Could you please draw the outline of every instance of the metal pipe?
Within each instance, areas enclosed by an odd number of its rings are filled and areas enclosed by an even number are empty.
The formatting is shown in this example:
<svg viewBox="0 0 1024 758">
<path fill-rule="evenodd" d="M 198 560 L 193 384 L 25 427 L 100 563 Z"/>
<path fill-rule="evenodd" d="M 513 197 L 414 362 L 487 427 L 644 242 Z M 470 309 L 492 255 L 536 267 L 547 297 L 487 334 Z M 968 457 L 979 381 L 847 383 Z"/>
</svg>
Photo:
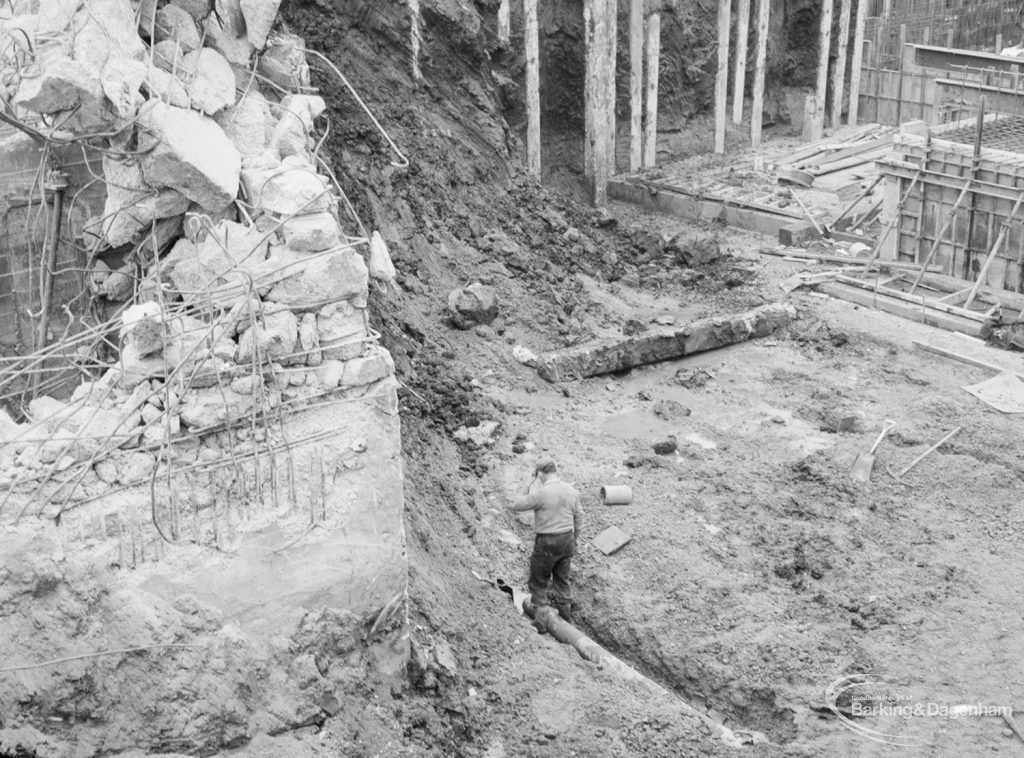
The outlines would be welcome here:
<svg viewBox="0 0 1024 758">
<path fill-rule="evenodd" d="M 67 176 L 63 172 L 51 170 L 47 175 L 44 187 L 52 192 L 52 209 L 47 241 L 48 245 L 43 264 L 43 277 L 41 295 L 41 309 L 35 347 L 36 352 L 46 347 L 48 340 L 48 330 L 49 312 L 52 301 L 56 262 L 59 243 L 59 235 L 63 210 L 63 199 L 64 191 L 67 186 Z M 33 382 L 33 397 L 41 376 L 37 374 Z"/>
<path fill-rule="evenodd" d="M 631 503 L 632 497 L 632 491 L 630 485 L 605 485 L 600 488 L 600 495 L 605 505 L 623 505 Z"/>
</svg>

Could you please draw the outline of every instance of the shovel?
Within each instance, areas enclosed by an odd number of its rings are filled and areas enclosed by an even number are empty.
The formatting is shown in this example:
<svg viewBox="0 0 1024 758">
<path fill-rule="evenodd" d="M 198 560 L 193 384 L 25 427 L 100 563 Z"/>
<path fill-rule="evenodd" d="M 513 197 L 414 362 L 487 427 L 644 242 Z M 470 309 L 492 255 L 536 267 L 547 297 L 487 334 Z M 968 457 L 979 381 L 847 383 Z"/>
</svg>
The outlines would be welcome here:
<svg viewBox="0 0 1024 758">
<path fill-rule="evenodd" d="M 884 438 L 896 425 L 894 421 L 887 419 L 883 422 L 882 431 L 868 452 L 858 454 L 850 473 L 852 479 L 864 482 L 870 481 L 873 467 L 875 462 L 875 451 Z"/>
</svg>

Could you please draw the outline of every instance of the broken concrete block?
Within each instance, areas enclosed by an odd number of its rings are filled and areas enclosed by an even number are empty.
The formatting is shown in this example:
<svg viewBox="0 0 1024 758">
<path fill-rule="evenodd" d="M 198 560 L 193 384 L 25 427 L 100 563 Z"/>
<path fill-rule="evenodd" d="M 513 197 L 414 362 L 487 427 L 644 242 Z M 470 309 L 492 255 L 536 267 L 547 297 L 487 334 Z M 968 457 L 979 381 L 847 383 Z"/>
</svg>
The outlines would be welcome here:
<svg viewBox="0 0 1024 758">
<path fill-rule="evenodd" d="M 276 35 L 260 57 L 257 70 L 262 75 L 279 87 L 288 92 L 296 92 L 308 87 L 310 83 L 309 70 L 304 51 L 305 44 L 302 38 L 292 35 Z"/>
<path fill-rule="evenodd" d="M 323 361 L 317 372 L 317 378 L 320 384 L 327 389 L 336 389 L 342 382 L 345 369 L 345 363 L 336 359 L 330 359 Z"/>
<path fill-rule="evenodd" d="M 101 72 L 100 79 L 101 87 L 117 115 L 124 120 L 132 119 L 143 101 L 140 91 L 140 87 L 145 79 L 147 68 L 141 61 L 120 57 L 115 57 L 107 60 Z"/>
<path fill-rule="evenodd" d="M 258 277 L 266 260 L 268 244 L 267 237 L 256 228 L 228 221 L 220 221 L 198 244 L 182 237 L 175 245 L 164 260 L 164 270 L 169 276 L 177 291 L 188 297 L 223 287 L 245 287 L 254 275 Z"/>
<path fill-rule="evenodd" d="M 195 112 L 151 101 L 142 108 L 138 115 L 139 126 L 148 133 L 144 139 L 140 134 L 140 149 L 151 149 L 142 161 L 144 178 L 153 186 L 175 188 L 191 200 L 214 212 L 220 211 L 232 202 L 237 195 L 240 167 L 240 155 L 228 138 L 215 122 Z"/>
<path fill-rule="evenodd" d="M 49 62 L 37 76 L 23 76 L 12 104 L 43 115 L 74 114 L 68 118 L 60 118 L 61 128 L 80 133 L 108 130 L 118 120 L 113 111 L 107 107 L 99 76 L 100 70 L 91 68 L 86 64 L 64 58 L 60 58 Z"/>
<path fill-rule="evenodd" d="M 631 536 L 626 533 L 617 527 L 611 526 L 601 532 L 593 538 L 592 544 L 605 555 L 610 555 L 620 549 L 631 541 Z"/>
<path fill-rule="evenodd" d="M 246 28 L 248 41 L 258 50 L 262 50 L 266 45 L 267 39 L 276 17 L 281 0 L 240 0 L 240 5 Z"/>
<path fill-rule="evenodd" d="M 363 356 L 346 361 L 344 374 L 341 381 L 341 385 L 346 387 L 366 385 L 394 374 L 394 362 L 389 352 L 381 346 L 369 346 Z"/>
<path fill-rule="evenodd" d="M 151 68 L 147 73 L 146 78 L 143 83 L 143 87 L 152 99 L 159 99 L 172 106 L 180 108 L 187 108 L 189 104 L 189 99 L 187 91 L 184 85 L 178 78 L 159 68 Z"/>
<path fill-rule="evenodd" d="M 110 58 L 116 57 L 142 60 L 146 48 L 136 32 L 136 17 L 131 4 L 118 0 L 89 0 L 89 2 L 76 5 L 77 10 L 72 21 L 72 57 L 98 74 Z"/>
<path fill-rule="evenodd" d="M 167 4 L 157 10 L 155 18 L 154 41 L 158 43 L 168 40 L 176 41 L 183 52 L 188 53 L 199 49 L 201 42 L 200 35 L 194 19 L 187 11 L 173 4 Z"/>
<path fill-rule="evenodd" d="M 241 173 L 251 202 L 262 210 L 282 216 L 308 214 L 332 209 L 336 202 L 325 177 L 318 174 L 313 166 L 298 156 L 288 156 L 278 168 L 247 168 Z"/>
<path fill-rule="evenodd" d="M 354 308 L 350 303 L 342 301 L 324 308 L 316 318 L 316 325 L 318 336 L 318 345 L 325 358 L 343 360 L 347 360 L 359 356 L 363 351 L 366 334 L 364 309 Z"/>
<path fill-rule="evenodd" d="M 109 300 L 115 302 L 125 302 L 133 295 L 135 279 L 132 273 L 131 264 L 126 264 L 111 272 L 99 287 L 99 294 Z"/>
<path fill-rule="evenodd" d="M 494 288 L 477 282 L 465 288 L 453 290 L 448 296 L 448 309 L 453 324 L 460 329 L 469 329 L 478 324 L 489 324 L 498 316 L 497 294 Z"/>
<path fill-rule="evenodd" d="M 179 412 L 180 422 L 193 430 L 216 425 L 230 418 L 237 419 L 249 413 L 255 401 L 256 395 L 241 395 L 232 391 L 229 387 L 217 387 L 190 391 L 182 397 Z"/>
<path fill-rule="evenodd" d="M 241 395 L 248 394 L 252 394 L 264 384 L 262 375 L 255 375 L 250 374 L 243 376 L 234 378 L 230 384 L 231 390 Z"/>
<path fill-rule="evenodd" d="M 153 220 L 166 218 L 184 213 L 189 203 L 188 199 L 174 189 L 154 190 L 144 181 L 141 164 L 134 160 L 122 160 L 104 154 L 103 159 L 103 172 L 107 187 L 107 196 L 104 208 L 101 234 L 109 246 L 118 247 L 133 241 L 139 232 L 149 229 Z"/>
<path fill-rule="evenodd" d="M 284 364 L 294 362 L 294 356 L 298 335 L 298 320 L 290 310 L 284 310 L 265 317 L 261 323 L 243 333 L 238 342 L 238 348 L 235 362 L 243 364 L 255 359 L 261 362 L 276 361 Z"/>
<path fill-rule="evenodd" d="M 323 113 L 326 108 L 325 101 L 319 95 L 287 95 L 279 105 L 281 116 L 273 131 L 269 146 L 280 159 L 293 155 L 304 155 L 307 151 L 308 135 L 312 132 L 315 119 Z"/>
<path fill-rule="evenodd" d="M 306 364 L 310 366 L 319 366 L 323 358 L 319 340 L 318 327 L 318 316 L 312 312 L 303 314 L 300 321 L 298 335 L 298 349 L 305 354 Z"/>
<path fill-rule="evenodd" d="M 317 213 L 297 216 L 290 219 L 284 223 L 282 230 L 287 244 L 293 250 L 301 252 L 322 252 L 340 246 L 343 242 L 343 236 L 339 225 L 332 213 L 325 211 Z"/>
<path fill-rule="evenodd" d="M 321 254 L 304 260 L 301 266 L 293 266 L 289 271 L 290 275 L 274 286 L 266 296 L 266 300 L 285 304 L 294 309 L 309 310 L 340 300 L 355 299 L 365 305 L 368 294 L 368 272 L 362 258 L 352 250 L 341 250 L 336 252 Z"/>
<path fill-rule="evenodd" d="M 133 343 L 136 355 L 141 358 L 162 352 L 164 347 L 164 332 L 162 312 L 159 304 L 152 302 L 134 304 L 122 312 L 120 334 L 123 341 Z"/>
<path fill-rule="evenodd" d="M 380 232 L 375 230 L 371 235 L 368 265 L 370 276 L 379 281 L 390 283 L 394 282 L 397 274 L 386 244 Z"/>
<path fill-rule="evenodd" d="M 255 49 L 247 37 L 245 22 L 239 0 L 215 0 L 215 12 L 206 21 L 207 44 L 222 54 L 231 64 L 247 68 L 251 57 Z"/>
<path fill-rule="evenodd" d="M 270 105 L 264 96 L 257 89 L 250 89 L 234 105 L 219 112 L 215 119 L 238 150 L 241 155 L 243 167 L 255 165 L 257 157 L 265 151 L 269 142 L 272 119 Z"/>
<path fill-rule="evenodd" d="M 177 74 L 185 84 L 191 96 L 191 103 L 193 107 L 209 115 L 213 115 L 235 103 L 235 77 L 230 65 L 220 52 L 208 48 L 186 53 L 183 59 L 181 69 Z"/>
<path fill-rule="evenodd" d="M 179 7 L 186 11 L 193 19 L 197 25 L 204 21 L 210 13 L 211 9 L 211 4 L 210 0 L 171 0 L 171 4 Z"/>
<path fill-rule="evenodd" d="M 154 63 L 159 69 L 169 73 L 175 73 L 181 69 L 185 52 L 176 40 L 164 40 L 152 46 L 152 54 Z"/>
</svg>

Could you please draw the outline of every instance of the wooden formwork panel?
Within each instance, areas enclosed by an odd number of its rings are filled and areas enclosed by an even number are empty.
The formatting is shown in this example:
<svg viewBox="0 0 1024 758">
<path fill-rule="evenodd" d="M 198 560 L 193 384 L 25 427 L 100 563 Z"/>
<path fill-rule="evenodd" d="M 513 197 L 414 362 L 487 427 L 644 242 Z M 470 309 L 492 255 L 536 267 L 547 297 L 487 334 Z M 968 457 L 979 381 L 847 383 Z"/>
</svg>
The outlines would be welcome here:
<svg viewBox="0 0 1024 758">
<path fill-rule="evenodd" d="M 914 120 L 924 120 L 930 123 L 935 119 L 936 87 L 934 78 L 920 73 L 904 72 L 864 67 L 862 69 L 858 111 L 860 120 L 888 125 L 896 125 Z"/>
<path fill-rule="evenodd" d="M 933 140 L 931 148 L 922 145 L 899 145 L 907 162 L 895 161 L 888 165 L 882 163 L 882 170 L 905 191 L 917 166 L 926 166 L 915 192 L 906 198 L 896 230 L 895 256 L 898 260 L 922 262 L 934 245 L 935 251 L 931 263 L 949 275 L 973 281 L 1005 226 L 1005 239 L 989 270 L 986 284 L 1014 292 L 1024 292 L 1024 218 L 1009 218 L 1016 200 L 1024 189 L 1024 159 L 1017 165 L 1009 165 L 982 152 L 973 189 L 956 208 L 965 183 L 972 173 L 971 155 L 964 155 L 960 146 L 944 150 L 941 142 Z M 951 226 L 946 224 L 952 213 Z M 936 245 L 936 236 L 943 233 Z"/>
</svg>

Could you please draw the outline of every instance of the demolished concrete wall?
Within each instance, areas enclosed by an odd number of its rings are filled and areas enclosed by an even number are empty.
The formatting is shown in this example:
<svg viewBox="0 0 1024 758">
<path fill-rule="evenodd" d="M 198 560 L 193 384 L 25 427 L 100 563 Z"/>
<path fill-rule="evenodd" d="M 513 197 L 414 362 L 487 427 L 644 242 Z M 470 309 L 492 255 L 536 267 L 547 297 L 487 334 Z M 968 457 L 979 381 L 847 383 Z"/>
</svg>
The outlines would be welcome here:
<svg viewBox="0 0 1024 758">
<path fill-rule="evenodd" d="M 277 2 L 207 2 L 102 0 L 83 6 L 30 0 L 0 19 L 2 95 L 29 140 L 99 154 L 106 192 L 101 212 L 62 232 L 87 254 L 89 282 L 101 317 L 2 365 L 0 429 L 0 613 L 8 619 L 0 643 L 0 751 L 78 756 L 133 748 L 206 752 L 323 719 L 335 711 L 348 688 L 400 672 L 407 657 L 403 500 L 397 396 L 393 362 L 368 326 L 369 242 L 358 218 L 338 214 L 344 192 L 317 153 L 314 132 L 325 102 L 311 89 L 302 40 L 274 29 Z M 70 371 L 81 378 L 69 396 L 46 395 L 48 377 Z"/>
</svg>

